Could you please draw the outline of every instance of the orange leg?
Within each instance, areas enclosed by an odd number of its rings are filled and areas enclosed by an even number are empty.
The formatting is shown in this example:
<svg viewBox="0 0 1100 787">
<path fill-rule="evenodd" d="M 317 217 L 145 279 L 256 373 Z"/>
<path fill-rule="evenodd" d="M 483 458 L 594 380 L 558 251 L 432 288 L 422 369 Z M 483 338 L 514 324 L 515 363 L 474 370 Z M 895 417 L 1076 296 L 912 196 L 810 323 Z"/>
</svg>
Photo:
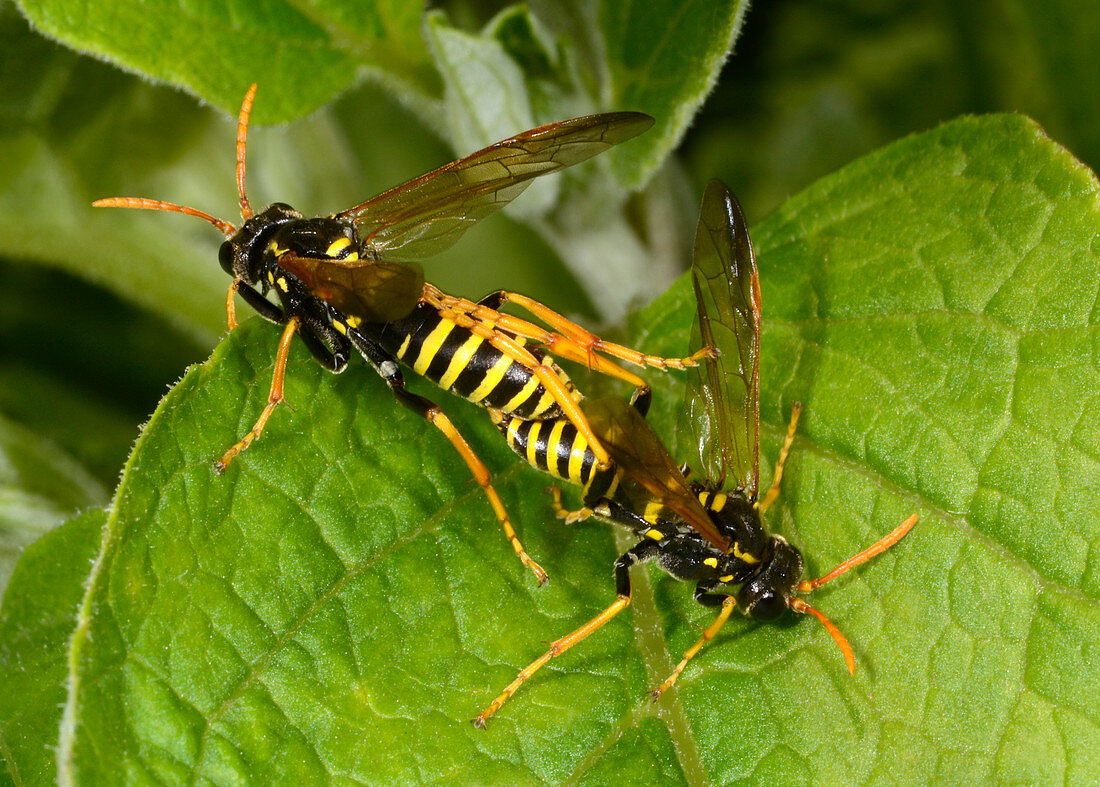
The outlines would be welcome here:
<svg viewBox="0 0 1100 787">
<path fill-rule="evenodd" d="M 548 651 L 519 672 L 517 676 L 490 705 L 472 720 L 475 727 L 484 728 L 488 719 L 498 711 L 504 704 L 532 675 L 553 658 L 559 655 L 600 628 L 631 603 L 630 595 L 620 596 L 610 606 L 590 621 L 566 636 L 552 642 Z"/>
<path fill-rule="evenodd" d="M 687 357 L 673 358 L 649 355 L 627 347 L 604 340 L 541 303 L 521 294 L 503 291 L 502 295 L 505 302 L 511 302 L 526 310 L 561 333 L 555 334 L 545 332 L 540 336 L 531 337 L 545 344 L 554 352 L 562 339 L 570 340 L 573 345 L 586 354 L 601 352 L 640 367 L 652 367 L 664 370 L 671 368 L 680 370 L 698 365 L 699 361 L 716 356 L 713 348 L 705 348 Z M 581 361 L 580 357 L 572 359 Z"/>
<path fill-rule="evenodd" d="M 846 572 L 852 568 L 877 556 L 896 544 L 912 529 L 919 520 L 919 514 L 914 513 L 900 524 L 897 528 L 874 544 L 841 564 L 824 576 L 815 580 L 802 580 L 798 586 L 798 592 L 805 593 L 815 590 Z"/>
<path fill-rule="evenodd" d="M 227 451 L 214 465 L 216 472 L 221 473 L 225 471 L 232 459 L 248 447 L 252 442 L 260 437 L 267 422 L 274 410 L 284 399 L 284 381 L 288 355 L 292 340 L 301 322 L 297 317 L 291 317 L 286 324 L 278 349 L 267 405 L 249 433 Z"/>
<path fill-rule="evenodd" d="M 450 420 L 438 407 L 432 406 L 425 411 L 425 416 L 430 423 L 442 432 L 457 450 L 469 468 L 474 478 L 486 495 L 512 547 L 523 564 L 534 573 L 539 585 L 545 584 L 549 576 L 525 551 L 511 523 L 505 508 L 491 481 L 491 474 Z"/>
<path fill-rule="evenodd" d="M 254 82 L 246 93 L 239 113 L 237 133 L 236 152 L 236 176 L 242 220 L 246 220 L 254 215 L 245 191 L 245 159 L 249 121 L 251 110 L 258 85 Z"/>
<path fill-rule="evenodd" d="M 575 510 L 566 509 L 562 504 L 560 487 L 556 486 L 550 486 L 545 490 L 552 495 L 552 508 L 557 518 L 564 520 L 568 524 L 573 524 L 591 517 L 595 513 L 592 509 L 585 507 Z"/>
<path fill-rule="evenodd" d="M 659 686 L 650 693 L 653 700 L 656 701 L 660 695 L 674 684 L 689 662 L 705 644 L 714 638 L 730 616 L 736 605 L 736 601 L 734 597 L 728 595 L 722 604 L 722 608 L 717 618 L 705 629 L 697 642 L 685 652 L 683 657 L 670 676 Z"/>
<path fill-rule="evenodd" d="M 240 280 L 235 277 L 228 288 L 226 300 L 227 327 L 230 332 L 236 329 L 238 325 L 235 310 L 235 296 Z"/>
<path fill-rule="evenodd" d="M 697 365 L 701 359 L 714 356 L 713 348 L 705 348 L 686 358 L 670 358 L 648 355 L 627 347 L 604 340 L 537 301 L 522 295 L 506 291 L 497 292 L 503 302 L 512 302 L 544 321 L 558 332 L 548 331 L 533 323 L 468 300 L 447 295 L 430 285 L 425 285 L 425 299 L 438 307 L 460 312 L 514 335 L 534 340 L 556 355 L 585 365 L 591 370 L 617 377 L 637 387 L 645 384 L 641 378 L 598 354 L 603 353 L 641 367 L 649 366 L 665 370 L 670 368 L 681 369 Z"/>
<path fill-rule="evenodd" d="M 914 513 L 890 533 L 871 546 L 845 561 L 823 577 L 813 580 L 802 580 L 797 586 L 797 593 L 809 593 L 847 572 L 852 568 L 877 556 L 894 545 L 909 532 L 919 520 L 919 515 Z M 841 650 L 850 674 L 855 674 L 855 661 L 853 651 L 847 640 L 837 627 L 822 613 L 799 598 L 791 598 L 788 603 L 794 612 L 814 615 L 823 625 Z"/>
<path fill-rule="evenodd" d="M 654 541 L 643 541 L 620 556 L 615 563 L 616 600 L 598 615 L 571 633 L 551 643 L 549 650 L 518 673 L 515 680 L 484 710 L 472 720 L 476 727 L 483 728 L 487 722 L 519 688 L 526 681 L 545 664 L 599 629 L 630 604 L 632 595 L 629 571 L 631 566 L 656 556 L 659 550 Z"/>
<path fill-rule="evenodd" d="M 784 443 L 781 449 L 773 477 L 772 484 L 759 504 L 760 513 L 765 512 L 774 502 L 780 494 L 780 485 L 782 478 L 784 465 L 788 457 L 795 433 L 801 410 L 801 403 L 796 402 L 793 407 L 790 421 Z"/>
<path fill-rule="evenodd" d="M 599 340 L 594 337 L 584 348 L 573 338 L 558 333 L 550 332 L 526 320 L 494 310 L 486 306 L 444 295 L 438 308 L 445 308 L 455 313 L 464 314 L 508 335 L 533 340 L 555 355 L 584 365 L 590 370 L 620 379 L 637 388 L 647 385 L 641 377 L 612 361 L 597 354 Z"/>
</svg>

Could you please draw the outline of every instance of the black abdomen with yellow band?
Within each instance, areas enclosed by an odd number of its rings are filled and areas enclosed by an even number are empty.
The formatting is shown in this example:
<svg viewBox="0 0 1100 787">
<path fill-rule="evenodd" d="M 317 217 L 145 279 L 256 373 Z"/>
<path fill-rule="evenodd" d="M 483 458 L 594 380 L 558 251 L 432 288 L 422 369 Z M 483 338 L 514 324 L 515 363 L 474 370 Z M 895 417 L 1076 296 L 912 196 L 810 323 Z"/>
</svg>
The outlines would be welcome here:
<svg viewBox="0 0 1100 787">
<path fill-rule="evenodd" d="M 512 450 L 535 468 L 581 487 L 585 505 L 613 496 L 619 490 L 619 469 L 613 465 L 601 468 L 585 437 L 565 417 L 546 420 L 530 420 L 492 410 L 492 417 Z"/>
<path fill-rule="evenodd" d="M 558 418 L 564 411 L 531 370 L 492 345 L 490 341 L 443 315 L 431 305 L 419 304 L 408 317 L 378 326 L 377 339 L 386 350 L 414 371 L 445 389 L 474 403 L 527 419 Z M 563 370 L 553 365 L 554 370 L 575 400 L 580 398 Z M 518 344 L 523 345 L 523 339 L 516 339 Z"/>
</svg>

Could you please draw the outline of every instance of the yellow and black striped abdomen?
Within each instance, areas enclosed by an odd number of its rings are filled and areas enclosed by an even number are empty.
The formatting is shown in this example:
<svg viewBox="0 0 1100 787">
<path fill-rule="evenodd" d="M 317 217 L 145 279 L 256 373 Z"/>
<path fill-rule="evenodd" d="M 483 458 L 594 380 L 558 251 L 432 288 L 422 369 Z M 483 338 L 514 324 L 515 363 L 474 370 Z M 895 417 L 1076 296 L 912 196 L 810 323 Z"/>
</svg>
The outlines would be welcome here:
<svg viewBox="0 0 1100 787">
<path fill-rule="evenodd" d="M 380 343 L 399 360 L 443 388 L 475 403 L 523 418 L 556 418 L 563 413 L 561 408 L 531 370 L 507 357 L 487 340 L 443 317 L 431 306 L 421 304 L 405 319 L 385 324 L 379 336 Z M 571 391 L 573 386 L 562 372 L 561 377 Z"/>
<path fill-rule="evenodd" d="M 548 472 L 558 478 L 583 487 L 585 499 L 613 494 L 617 483 L 617 470 L 613 467 L 600 471 L 595 455 L 591 450 L 586 439 L 569 420 L 565 417 L 539 421 L 512 417 L 497 420 L 498 427 L 504 435 L 509 446 L 521 457 L 538 470 Z"/>
</svg>

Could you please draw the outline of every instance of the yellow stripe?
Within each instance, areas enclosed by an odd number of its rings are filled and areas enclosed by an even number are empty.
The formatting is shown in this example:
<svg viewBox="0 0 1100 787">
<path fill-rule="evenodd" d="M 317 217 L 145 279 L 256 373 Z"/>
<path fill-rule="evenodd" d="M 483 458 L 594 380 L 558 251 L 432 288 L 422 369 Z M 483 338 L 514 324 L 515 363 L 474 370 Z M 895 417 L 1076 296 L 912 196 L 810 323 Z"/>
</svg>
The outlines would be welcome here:
<svg viewBox="0 0 1100 787">
<path fill-rule="evenodd" d="M 538 378 L 532 375 L 528 381 L 520 391 L 505 405 L 501 409 L 506 412 L 513 412 L 525 401 L 530 397 L 535 389 L 539 384 Z"/>
<path fill-rule="evenodd" d="M 583 464 L 584 457 L 587 447 L 587 440 L 583 435 L 578 433 L 571 447 L 568 468 L 568 479 L 572 482 L 578 485 L 584 485 L 584 480 L 582 476 Z"/>
<path fill-rule="evenodd" d="M 404 360 L 404 357 L 408 350 L 411 340 L 412 334 L 406 334 L 406 335 L 397 351 L 397 355 L 398 359 Z"/>
<path fill-rule="evenodd" d="M 506 439 L 510 447 L 519 454 L 519 430 L 524 422 L 521 419 L 512 417 L 508 422 L 506 429 Z"/>
<path fill-rule="evenodd" d="M 561 441 L 561 435 L 567 423 L 565 419 L 557 419 L 554 424 L 549 436 L 548 441 L 547 462 L 549 471 L 556 477 L 562 478 L 558 469 L 557 454 L 557 448 Z"/>
<path fill-rule="evenodd" d="M 325 252 L 325 255 L 331 257 L 336 257 L 340 251 L 351 245 L 351 239 L 345 236 L 343 236 L 332 242 Z"/>
<path fill-rule="evenodd" d="M 607 492 L 605 493 L 606 497 L 612 499 L 614 498 L 620 483 L 621 477 L 621 471 L 616 469 L 612 482 L 609 486 Z"/>
<path fill-rule="evenodd" d="M 610 500 L 615 498 L 617 490 L 619 486 L 621 477 L 621 471 L 617 469 L 613 471 L 603 471 L 593 468 L 592 474 L 588 482 L 582 486 L 582 499 L 588 499 L 591 493 L 591 485 L 603 476 L 603 472 L 612 472 L 612 479 L 606 490 L 600 497 Z"/>
<path fill-rule="evenodd" d="M 469 338 L 460 346 L 452 357 L 446 371 L 440 379 L 438 384 L 445 389 L 449 389 L 468 364 L 471 358 L 483 341 L 481 337 L 471 334 Z"/>
<path fill-rule="evenodd" d="M 511 359 L 506 356 L 501 355 L 491 369 L 487 371 L 479 385 L 467 397 L 469 401 L 476 402 L 483 401 L 495 388 L 500 383 L 511 364 Z"/>
<path fill-rule="evenodd" d="M 751 565 L 759 562 L 759 558 L 751 554 L 752 553 L 743 552 L 739 549 L 739 545 L 736 541 L 732 546 L 732 553 L 734 557 L 745 562 L 747 564 Z"/>
<path fill-rule="evenodd" d="M 537 460 L 537 452 L 536 448 L 537 438 L 542 426 L 543 422 L 539 421 L 534 421 L 528 436 L 528 441 L 526 449 L 526 458 L 530 465 L 534 467 L 538 467 Z"/>
<path fill-rule="evenodd" d="M 446 320 L 441 320 L 424 341 L 413 367 L 414 371 L 421 376 L 425 374 L 431 362 L 439 351 L 447 337 L 456 325 L 452 321 Z"/>
<path fill-rule="evenodd" d="M 656 524 L 664 510 L 663 504 L 656 502 L 648 502 L 644 508 L 643 519 L 651 524 Z"/>
<path fill-rule="evenodd" d="M 556 404 L 556 400 L 551 392 L 545 390 L 530 418 L 540 418 Z"/>
</svg>

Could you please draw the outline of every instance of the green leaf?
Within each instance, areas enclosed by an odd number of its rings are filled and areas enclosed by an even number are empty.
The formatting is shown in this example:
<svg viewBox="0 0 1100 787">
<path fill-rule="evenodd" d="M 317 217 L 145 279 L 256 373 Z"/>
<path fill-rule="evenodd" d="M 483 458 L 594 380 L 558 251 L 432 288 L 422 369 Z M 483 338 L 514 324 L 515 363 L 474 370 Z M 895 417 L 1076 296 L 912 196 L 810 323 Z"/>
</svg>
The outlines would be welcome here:
<svg viewBox="0 0 1100 787">
<path fill-rule="evenodd" d="M 445 133 L 456 150 L 472 152 L 512 135 L 517 131 L 537 126 L 525 77 L 520 65 L 490 31 L 476 36 L 453 28 L 441 12 L 428 14 L 425 29 L 432 53 L 444 81 Z M 507 209 L 512 216 L 532 218 L 545 214 L 559 198 L 558 179 L 550 178 L 531 184 L 523 200 Z M 572 113 L 562 113 L 556 101 L 544 120 L 560 120 Z M 508 18 L 524 17 L 530 24 L 534 23 L 525 11 L 507 13 Z"/>
<path fill-rule="evenodd" d="M 858 664 L 854 685 L 831 681 L 829 663 L 793 651 L 767 672 L 746 674 L 746 650 L 728 645 L 711 654 L 713 673 L 680 691 L 714 713 L 687 707 L 701 747 L 717 747 L 728 731 L 714 695 L 738 697 L 738 716 L 762 720 L 763 733 L 738 740 L 738 756 L 711 774 L 716 781 L 781 772 L 783 781 L 1050 781 L 1096 771 L 1100 724 L 1097 662 L 1089 656 L 1100 631 L 1100 575 L 1097 562 L 1100 426 L 1095 414 L 1098 268 L 1095 235 L 1100 211 L 1096 178 L 1024 117 L 964 118 L 865 157 L 788 202 L 754 233 L 764 297 L 762 396 L 764 419 L 778 435 L 795 400 L 806 406 L 784 485 L 785 512 L 780 527 L 808 552 L 810 573 L 820 574 L 914 509 L 923 520 L 902 545 L 832 591 L 820 591 L 821 605 L 852 637 Z M 807 623 L 779 634 L 779 642 L 801 643 Z M 671 634 L 674 652 L 696 634 Z M 658 340 L 668 325 L 660 321 L 648 331 Z"/>
<path fill-rule="evenodd" d="M 77 680 L 76 741 L 60 741 L 63 760 L 72 744 L 72 772 L 82 781 L 117 777 L 122 760 L 87 755 L 86 745 L 151 754 L 154 760 L 134 765 L 154 778 L 185 779 L 186 761 L 196 759 L 211 778 L 236 772 L 259 779 L 318 778 L 330 754 L 308 751 L 320 742 L 296 732 L 296 714 L 319 712 L 337 725 L 328 743 L 337 759 L 379 753 L 390 736 L 413 736 L 409 724 L 417 725 L 426 748 L 463 712 L 469 678 L 479 659 L 464 653 L 456 639 L 458 626 L 476 628 L 487 600 L 528 585 L 481 496 L 440 435 L 411 413 L 399 411 L 376 374 L 360 366 L 336 378 L 320 370 L 299 346 L 292 355 L 287 400 L 260 441 L 236 461 L 223 479 L 210 465 L 251 420 L 265 396 L 278 330 L 253 319 L 218 348 L 210 363 L 192 370 L 168 397 L 140 439 L 111 511 L 107 551 L 99 556 L 74 654 L 81 671 L 106 669 L 102 682 Z M 468 587 L 469 618 L 463 621 L 432 595 L 451 575 L 471 577 L 483 571 L 488 550 L 491 580 Z M 99 705 L 99 699 L 127 684 L 137 692 L 128 712 L 141 728 L 130 729 L 117 704 Z M 137 636 L 142 654 L 112 670 L 100 659 Z M 447 697 L 409 694 L 409 686 L 430 685 L 442 677 L 457 689 Z M 373 767 L 376 779 L 402 773 L 407 761 L 386 756 Z M 109 629 L 100 628 L 98 587 L 112 597 Z M 479 413 L 472 439 L 493 445 L 493 427 Z M 439 666 L 449 653 L 465 665 L 462 675 L 441 676 Z M 196 683 L 179 691 L 163 678 L 194 671 Z M 378 720 L 366 737 L 357 722 L 379 712 L 392 722 Z M 225 747 L 240 736 L 248 739 L 242 759 Z M 347 651 L 344 635 L 327 643 L 334 626 L 360 642 Z M 307 652 L 316 646 L 326 653 L 315 674 Z M 470 733 L 464 748 L 472 758 L 478 738 Z M 281 756 L 266 755 L 264 739 L 274 742 Z M 283 649 L 300 634 L 306 649 Z M 453 532 L 450 511 L 465 525 Z M 439 762 L 438 773 L 452 770 L 453 763 Z M 471 759 L 469 775 L 483 772 Z M 379 608 L 380 592 L 393 596 Z M 242 717 L 238 700 L 251 709 Z M 496 445 L 499 462 L 507 449 Z"/>
<path fill-rule="evenodd" d="M 608 154 L 617 182 L 630 191 L 644 185 L 680 142 L 695 113 L 714 86 L 723 63 L 739 31 L 747 4 L 710 1 L 685 5 L 675 2 L 634 6 L 607 2 L 578 10 L 557 4 L 537 4 L 537 13 L 521 5 L 507 7 L 476 36 L 450 27 L 443 13 L 429 14 L 426 29 L 432 54 L 444 80 L 448 135 L 459 150 L 474 149 L 523 127 L 524 118 L 545 122 L 598 111 L 631 109 L 651 114 L 657 120 L 655 128 L 636 142 Z"/>
<path fill-rule="evenodd" d="M 633 185 L 642 184 L 680 142 L 700 105 L 714 87 L 720 70 L 738 34 L 748 2 L 702 2 L 684 3 L 677 0 L 662 0 L 643 4 L 606 2 L 599 6 L 599 28 L 605 40 L 612 95 L 612 105 L 645 111 L 659 120 L 648 140 L 648 148 L 643 155 L 637 147 L 638 159 L 619 158 L 618 175 Z"/>
<path fill-rule="evenodd" d="M 99 537 L 107 513 L 94 509 L 48 533 L 26 551 L 14 574 L 0 614 L 0 681 L 5 688 L 0 694 L 0 748 L 4 766 L 0 776 L 15 784 L 51 784 L 58 773 L 51 741 L 56 741 L 65 700 L 66 655 L 86 577 L 99 545 Z"/>
<path fill-rule="evenodd" d="M 524 129 L 535 127 L 535 123 L 522 71 L 498 41 L 487 35 L 472 35 L 451 27 L 442 12 L 428 14 L 425 27 L 433 56 L 438 64 L 445 85 L 444 99 L 449 111 L 446 126 L 457 148 L 472 151 Z"/>
<path fill-rule="evenodd" d="M 256 122 L 268 123 L 308 114 L 356 83 L 361 68 L 383 80 L 400 81 L 406 90 L 426 92 L 436 85 L 419 34 L 421 5 L 398 0 L 324 0 L 305 5 L 277 0 L 261 4 L 210 2 L 190 6 L 169 2 L 81 2 L 54 0 L 47 2 L 19 2 L 20 8 L 38 29 L 77 50 L 109 60 L 128 70 L 177 85 L 233 114 L 251 82 L 263 82 L 269 100 L 256 106 Z"/>
<path fill-rule="evenodd" d="M 746 4 L 709 1 L 689 5 L 667 2 L 634 7 L 611 3 L 571 8 L 543 4 L 538 19 L 520 5 L 508 6 L 480 36 L 453 29 L 440 12 L 422 19 L 422 5 L 391 0 L 327 0 L 308 5 L 277 1 L 244 9 L 227 2 L 207 2 L 199 8 L 167 3 L 50 1 L 18 4 L 36 28 L 75 49 L 112 61 L 124 68 L 179 86 L 231 113 L 250 82 L 262 82 L 268 100 L 255 106 L 257 124 L 308 115 L 366 74 L 416 110 L 426 123 L 460 144 L 489 130 L 511 133 L 529 126 L 504 125 L 504 121 L 530 113 L 528 91 L 536 94 L 541 111 L 556 120 L 577 112 L 561 113 L 564 108 L 627 108 L 650 112 L 660 121 L 648 144 L 617 160 L 618 179 L 635 188 L 646 182 L 679 141 L 705 96 L 710 92 L 740 26 Z M 439 111 L 440 78 L 447 110 L 444 123 Z M 561 36 L 558 52 L 553 36 Z"/>
<path fill-rule="evenodd" d="M 830 637 L 809 617 L 765 625 L 733 620 L 655 707 L 645 697 L 713 616 L 691 600 L 691 589 L 651 570 L 635 569 L 635 605 L 526 683 L 483 732 L 466 722 L 552 640 L 588 619 L 613 599 L 609 565 L 628 541 L 600 524 L 567 527 L 551 519 L 540 475 L 514 462 L 482 412 L 449 400 L 443 403 L 491 469 L 528 549 L 551 573 L 551 586 L 538 590 L 512 554 L 477 486 L 438 432 L 395 405 L 378 378 L 360 364 L 337 377 L 322 372 L 296 345 L 287 379 L 288 406 L 276 411 L 263 437 L 218 478 L 209 463 L 250 426 L 266 397 L 278 329 L 250 320 L 170 393 L 141 438 L 119 488 L 84 599 L 71 653 L 74 680 L 58 750 L 62 774 L 91 784 L 121 780 L 312 781 L 691 781 L 1066 781 L 1097 772 L 1100 713 L 1095 643 L 1100 635 L 1096 565 L 1098 462 L 1096 327 L 1098 188 L 1093 176 L 1022 117 L 965 118 L 873 154 L 811 188 L 754 229 L 765 303 L 762 366 L 763 466 L 772 461 L 795 399 L 806 407 L 771 524 L 804 550 L 810 575 L 819 575 L 919 510 L 922 522 L 897 548 L 815 594 L 814 602 L 851 638 L 858 670 L 850 679 Z M 638 319 L 640 339 L 649 351 L 682 354 L 693 305 L 682 283 Z M 656 427 L 670 429 L 681 380 L 657 373 Z"/>
<path fill-rule="evenodd" d="M 7 4 L 0 9 L 0 35 L 15 51 L 0 67 L 0 158 L 8 164 L 0 170 L 0 230 L 5 234 L 5 259 L 42 261 L 90 281 L 106 285 L 133 302 L 149 307 L 208 342 L 212 341 L 224 319 L 217 308 L 224 276 L 210 266 L 195 238 L 206 237 L 197 222 L 173 233 L 123 215 L 113 223 L 109 212 L 92 210 L 91 200 L 144 186 L 183 202 L 194 195 L 199 205 L 205 202 L 193 189 L 180 192 L 180 172 L 193 172 L 201 180 L 208 176 L 210 184 L 231 182 L 218 152 L 226 151 L 224 136 L 232 133 L 228 124 L 217 123 L 183 97 L 152 89 L 91 60 L 74 55 L 29 32 L 26 23 Z M 183 169 L 173 167 L 182 150 L 190 150 Z M 222 187 L 229 209 L 233 208 L 231 185 Z"/>
<path fill-rule="evenodd" d="M 534 184 L 523 201 L 512 206 L 511 215 L 528 220 L 564 260 L 606 320 L 620 319 L 633 304 L 656 293 L 682 268 L 682 247 L 678 244 L 670 177 L 654 177 L 677 144 L 715 80 L 740 25 L 745 3 L 705 3 L 686 10 L 673 3 L 668 8 L 644 6 L 624 11 L 614 4 L 602 4 L 598 20 L 594 7 L 577 13 L 558 4 L 538 4 L 536 14 L 524 6 L 510 6 L 499 14 L 477 35 L 451 27 L 443 13 L 430 13 L 425 29 L 431 52 L 445 83 L 443 132 L 460 152 L 487 145 L 523 126 L 606 110 L 631 109 L 648 112 L 657 119 L 653 130 L 608 152 L 598 160 L 568 172 L 559 185 L 554 179 Z M 657 238 L 640 236 L 635 206 L 623 206 L 629 192 L 651 182 L 647 197 L 659 228 Z M 651 22 L 667 13 L 674 23 L 669 29 Z"/>
<path fill-rule="evenodd" d="M 278 1 L 243 10 L 228 2 L 208 2 L 200 8 L 159 3 L 50 1 L 18 4 L 37 29 L 78 51 L 90 53 L 132 71 L 179 86 L 232 114 L 249 83 L 261 82 L 267 99 L 256 104 L 254 121 L 262 124 L 308 115 L 367 75 L 463 151 L 472 138 L 481 145 L 530 126 L 506 122 L 529 115 L 534 102 L 543 121 L 611 108 L 644 110 L 658 118 L 658 127 L 647 143 L 615 158 L 615 176 L 631 189 L 643 185 L 674 149 L 715 81 L 740 27 L 746 4 L 711 0 L 686 6 L 673 2 L 635 7 L 609 3 L 571 8 L 541 3 L 535 16 L 522 4 L 507 6 L 479 35 L 453 28 L 440 11 L 423 17 L 421 4 L 378 0 L 326 0 L 308 6 Z"/>
<path fill-rule="evenodd" d="M 9 9 L 0 11 L 0 34 L 18 55 L 0 64 L 0 158 L 13 166 L 0 168 L 0 228 L 5 238 L 5 257 L 51 265 L 106 288 L 166 319 L 206 346 L 225 329 L 224 296 L 228 280 L 215 262 L 220 234 L 196 219 L 137 211 L 92 209 L 92 200 L 115 195 L 148 196 L 190 205 L 233 220 L 238 212 L 233 177 L 235 126 L 228 116 L 198 107 L 191 99 L 163 88 L 155 88 L 59 48 L 27 31 L 25 22 Z M 250 136 L 248 188 L 257 206 L 280 198 L 318 214 L 339 210 L 448 160 L 449 152 L 379 91 L 363 87 L 334 107 L 286 129 L 254 128 Z M 489 223 L 453 254 L 437 261 L 443 272 L 434 280 L 463 278 L 471 296 L 526 281 L 561 285 L 560 303 L 576 303 L 577 287 L 564 284 L 560 263 L 528 232 L 504 220 Z M 32 298 L 21 282 L 0 271 L 11 290 L 4 300 L 24 305 Z M 45 305 L 56 324 L 75 305 L 57 300 Z M 485 273 L 464 263 L 467 255 L 487 259 Z M 504 277 L 517 260 L 530 260 L 530 268 Z M 25 334 L 16 330 L 9 341 L 26 343 Z M 269 92 L 261 86 L 257 104 L 267 101 Z M 151 341 L 160 331 L 141 336 Z"/>
<path fill-rule="evenodd" d="M 536 115 L 548 119 L 612 109 L 634 109 L 653 115 L 657 125 L 647 133 L 609 152 L 596 163 L 600 175 L 565 179 L 557 206 L 533 226 L 567 264 L 605 319 L 613 322 L 666 286 L 686 264 L 681 237 L 690 231 L 681 200 L 684 193 L 676 172 L 660 169 L 683 136 L 701 104 L 715 85 L 721 66 L 739 32 L 746 4 L 721 2 L 622 4 L 535 3 L 533 14 L 516 8 L 501 12 L 481 37 L 491 36 L 522 69 Z M 643 206 L 622 203 L 627 193 L 647 184 Z M 492 51 L 485 44 L 477 52 Z"/>
</svg>

